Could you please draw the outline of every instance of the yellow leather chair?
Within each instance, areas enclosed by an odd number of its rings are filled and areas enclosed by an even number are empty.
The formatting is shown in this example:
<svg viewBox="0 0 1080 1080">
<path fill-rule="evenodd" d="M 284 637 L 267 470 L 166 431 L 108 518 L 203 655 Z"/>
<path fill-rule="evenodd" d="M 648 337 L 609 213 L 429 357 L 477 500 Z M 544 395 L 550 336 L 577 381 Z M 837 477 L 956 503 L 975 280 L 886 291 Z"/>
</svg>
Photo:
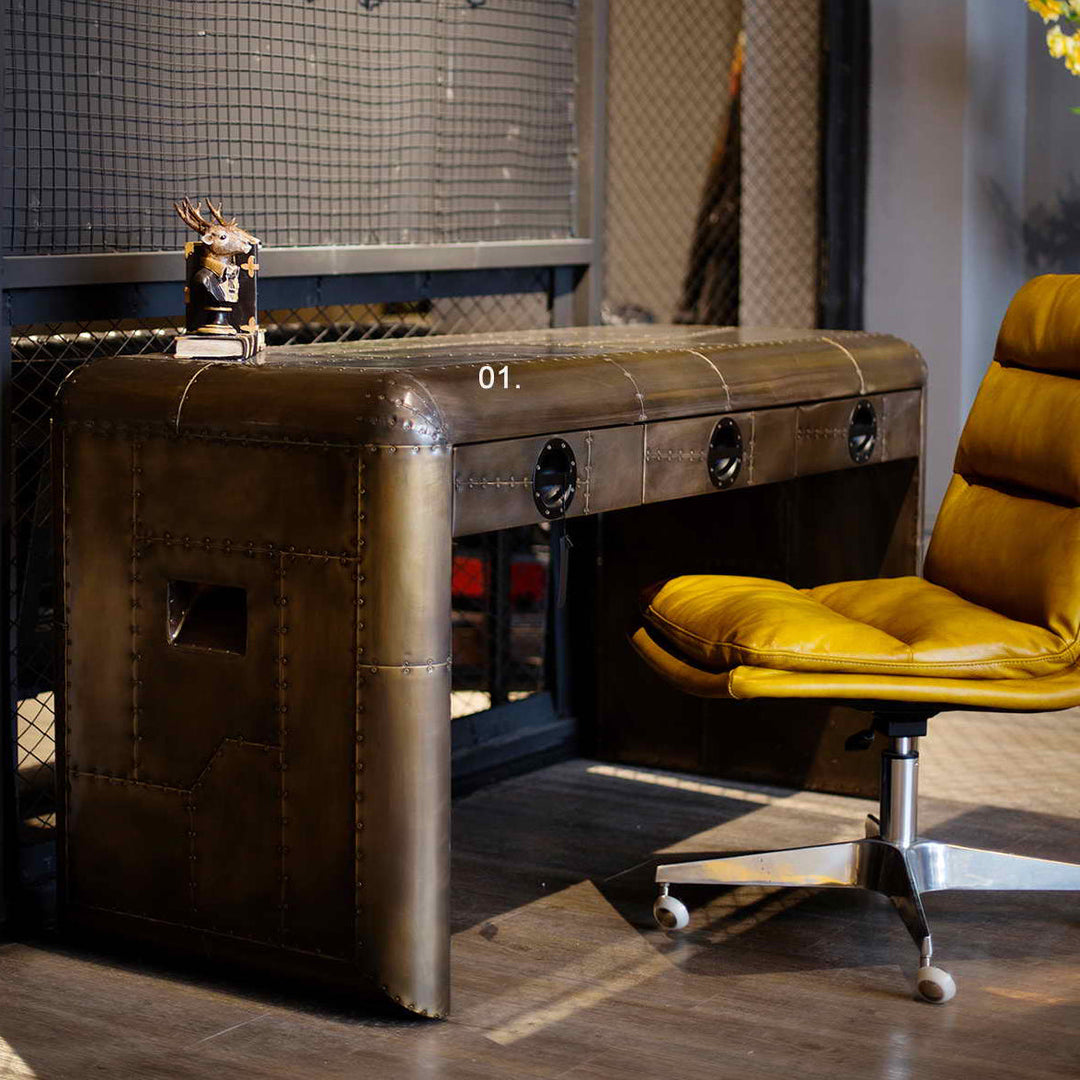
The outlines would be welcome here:
<svg viewBox="0 0 1080 1080">
<path fill-rule="evenodd" d="M 1008 307 L 995 352 L 961 436 L 952 479 L 935 525 L 922 576 L 837 583 L 799 590 L 781 582 L 738 576 L 683 576 L 668 581 L 646 598 L 645 623 L 632 640 L 645 662 L 681 689 L 701 697 L 823 699 L 860 705 L 874 712 L 873 730 L 863 734 L 866 746 L 878 732 L 889 740 L 883 752 L 879 818 L 870 817 L 865 837 L 848 842 L 659 866 L 656 876 L 662 891 L 653 911 L 662 927 L 678 930 L 688 922 L 686 907 L 668 892 L 673 883 L 868 888 L 889 896 L 919 948 L 918 993 L 928 1001 L 947 1002 L 956 992 L 951 976 L 931 964 L 932 945 L 921 894 L 946 889 L 1080 890 L 1080 865 L 966 848 L 917 837 L 918 740 L 932 715 L 951 709 L 1035 712 L 1080 705 L 1080 276 L 1046 275 L 1026 283 Z"/>
</svg>

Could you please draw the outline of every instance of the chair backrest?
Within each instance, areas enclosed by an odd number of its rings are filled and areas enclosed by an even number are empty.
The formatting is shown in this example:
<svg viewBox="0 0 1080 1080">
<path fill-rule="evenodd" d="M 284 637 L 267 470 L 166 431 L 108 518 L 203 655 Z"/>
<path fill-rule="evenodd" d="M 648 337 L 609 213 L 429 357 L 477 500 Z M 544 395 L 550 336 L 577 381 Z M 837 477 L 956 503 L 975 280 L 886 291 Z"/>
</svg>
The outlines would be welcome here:
<svg viewBox="0 0 1080 1080">
<path fill-rule="evenodd" d="M 993 361 L 982 383 L 960 439 L 953 476 L 935 526 L 924 570 L 927 579 L 1011 618 L 1046 627 L 1070 642 L 1080 634 L 1080 275 L 1044 275 L 1027 282 L 1014 297 L 1003 320 Z"/>
</svg>

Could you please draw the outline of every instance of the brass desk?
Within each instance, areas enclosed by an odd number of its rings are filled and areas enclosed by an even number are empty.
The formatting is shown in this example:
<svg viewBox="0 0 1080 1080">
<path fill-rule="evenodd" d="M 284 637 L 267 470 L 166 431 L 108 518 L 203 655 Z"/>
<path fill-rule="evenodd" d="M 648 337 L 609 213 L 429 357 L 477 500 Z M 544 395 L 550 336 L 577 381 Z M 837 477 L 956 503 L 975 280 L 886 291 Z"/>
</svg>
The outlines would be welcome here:
<svg viewBox="0 0 1080 1080">
<path fill-rule="evenodd" d="M 63 390 L 56 439 L 66 620 L 60 751 L 66 786 L 61 825 L 61 911 L 69 925 L 145 938 L 293 972 L 374 985 L 413 1011 L 441 1017 L 449 1007 L 448 875 L 451 538 L 549 518 L 646 513 L 645 504 L 698 497 L 714 509 L 759 486 L 905 461 L 911 477 L 921 450 L 923 361 L 895 338 L 860 333 L 633 326 L 276 349 L 261 366 L 159 357 L 105 358 L 79 371 Z M 918 516 L 911 512 L 891 543 L 893 571 L 914 569 Z M 608 590 L 633 603 L 634 580 L 609 580 Z"/>
</svg>

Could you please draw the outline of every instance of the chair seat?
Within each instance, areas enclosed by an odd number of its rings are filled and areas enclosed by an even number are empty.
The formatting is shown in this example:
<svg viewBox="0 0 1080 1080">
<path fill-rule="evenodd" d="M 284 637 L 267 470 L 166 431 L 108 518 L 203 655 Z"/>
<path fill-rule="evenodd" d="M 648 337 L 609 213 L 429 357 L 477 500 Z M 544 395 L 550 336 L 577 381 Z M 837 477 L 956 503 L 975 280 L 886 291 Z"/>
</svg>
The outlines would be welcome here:
<svg viewBox="0 0 1080 1080">
<path fill-rule="evenodd" d="M 1047 629 L 1008 618 L 915 576 L 830 584 L 802 591 L 781 582 L 751 577 L 694 575 L 671 579 L 653 595 L 644 613 L 648 623 L 693 663 L 721 672 L 744 664 L 787 671 L 934 676 L 967 679 L 996 679 L 1049 675 L 1073 666 L 1078 642 L 1065 640 Z"/>
<path fill-rule="evenodd" d="M 658 674 L 684 692 L 703 698 L 753 699 L 759 698 L 831 700 L 860 703 L 907 702 L 946 707 L 1022 712 L 1053 711 L 1080 705 L 1080 667 L 1074 666 L 1050 675 L 1023 678 L 971 679 L 882 674 L 823 673 L 740 665 L 726 671 L 714 671 L 697 666 L 672 651 L 670 643 L 660 641 L 648 627 L 642 627 L 633 635 L 632 644 L 644 660 Z"/>
</svg>

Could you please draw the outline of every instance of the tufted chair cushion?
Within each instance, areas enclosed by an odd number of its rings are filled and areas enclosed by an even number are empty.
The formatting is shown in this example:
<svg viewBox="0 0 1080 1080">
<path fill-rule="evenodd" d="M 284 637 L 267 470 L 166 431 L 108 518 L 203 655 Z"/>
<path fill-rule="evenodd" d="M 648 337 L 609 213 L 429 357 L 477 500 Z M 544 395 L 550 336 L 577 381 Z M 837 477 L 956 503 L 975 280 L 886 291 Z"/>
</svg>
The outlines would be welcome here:
<svg viewBox="0 0 1080 1080">
<path fill-rule="evenodd" d="M 673 642 L 687 658 L 715 671 L 747 664 L 798 671 L 884 673 L 967 678 L 1001 678 L 1046 674 L 1072 665 L 1078 646 L 1037 625 L 1015 621 L 917 577 L 846 582 L 803 591 L 766 579 L 706 575 L 679 577 L 663 585 L 644 612 L 649 624 Z"/>
</svg>

